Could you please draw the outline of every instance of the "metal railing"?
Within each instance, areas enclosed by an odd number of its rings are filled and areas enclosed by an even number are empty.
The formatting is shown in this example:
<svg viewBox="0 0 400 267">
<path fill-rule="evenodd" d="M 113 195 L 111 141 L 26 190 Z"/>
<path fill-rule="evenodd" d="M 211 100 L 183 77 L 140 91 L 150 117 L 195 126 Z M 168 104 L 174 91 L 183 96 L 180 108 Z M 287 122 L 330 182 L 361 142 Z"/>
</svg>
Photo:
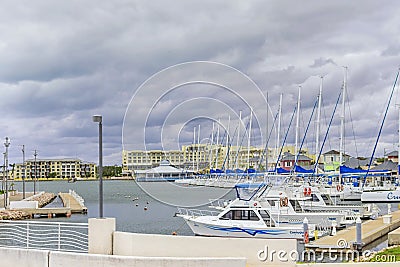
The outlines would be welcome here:
<svg viewBox="0 0 400 267">
<path fill-rule="evenodd" d="M 88 223 L 75 223 L 53 222 L 21 221 L 10 221 L 4 220 L 0 222 L 0 247 L 12 247 L 41 249 L 63 251 L 87 253 L 88 251 Z"/>
<path fill-rule="evenodd" d="M 217 209 L 220 209 L 225 208 L 230 204 L 231 200 L 221 199 L 209 199 L 209 207 Z"/>
<path fill-rule="evenodd" d="M 73 190 L 70 189 L 69 192 L 70 195 L 75 198 L 78 203 L 83 207 L 84 205 L 84 199 Z"/>
<path fill-rule="evenodd" d="M 190 209 L 184 208 L 178 208 L 178 214 L 194 217 L 203 216 L 217 216 L 220 212 L 213 211 L 207 210 Z"/>
</svg>

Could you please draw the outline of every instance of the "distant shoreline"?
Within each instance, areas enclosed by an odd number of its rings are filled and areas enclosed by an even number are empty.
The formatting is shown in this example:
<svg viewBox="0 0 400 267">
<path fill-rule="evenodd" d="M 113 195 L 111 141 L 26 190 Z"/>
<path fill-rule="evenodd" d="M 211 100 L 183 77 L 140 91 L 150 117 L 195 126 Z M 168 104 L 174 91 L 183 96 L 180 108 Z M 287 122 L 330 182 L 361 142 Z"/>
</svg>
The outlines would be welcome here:
<svg viewBox="0 0 400 267">
<path fill-rule="evenodd" d="M 68 182 L 69 180 L 70 179 L 54 178 L 39 178 L 35 181 L 39 182 L 54 181 L 61 181 Z M 134 178 L 130 177 L 103 177 L 103 179 L 104 181 L 109 180 L 135 180 Z M 97 181 L 100 179 L 96 178 L 86 178 L 88 179 L 83 178 L 79 178 L 74 182 L 91 181 Z M 23 180 L 21 179 L 16 179 L 12 180 L 8 179 L 8 181 L 9 183 L 14 182 L 23 182 Z M 34 180 L 30 179 L 26 179 L 25 182 L 34 182 Z"/>
</svg>

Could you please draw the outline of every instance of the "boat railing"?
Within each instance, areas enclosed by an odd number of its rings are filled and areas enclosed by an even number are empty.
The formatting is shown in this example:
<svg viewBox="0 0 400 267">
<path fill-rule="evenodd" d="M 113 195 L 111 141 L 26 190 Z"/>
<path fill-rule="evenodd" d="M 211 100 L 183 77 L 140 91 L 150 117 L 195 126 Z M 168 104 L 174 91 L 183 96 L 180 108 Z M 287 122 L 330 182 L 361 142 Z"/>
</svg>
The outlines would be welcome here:
<svg viewBox="0 0 400 267">
<path fill-rule="evenodd" d="M 215 216 L 219 214 L 220 213 L 216 211 L 204 210 L 196 209 L 178 208 L 178 214 L 183 215 L 194 217 L 203 216 Z"/>
<path fill-rule="evenodd" d="M 210 205 L 208 205 L 212 208 L 226 208 L 229 204 L 231 201 L 232 200 L 220 199 L 209 199 L 209 201 Z"/>
</svg>

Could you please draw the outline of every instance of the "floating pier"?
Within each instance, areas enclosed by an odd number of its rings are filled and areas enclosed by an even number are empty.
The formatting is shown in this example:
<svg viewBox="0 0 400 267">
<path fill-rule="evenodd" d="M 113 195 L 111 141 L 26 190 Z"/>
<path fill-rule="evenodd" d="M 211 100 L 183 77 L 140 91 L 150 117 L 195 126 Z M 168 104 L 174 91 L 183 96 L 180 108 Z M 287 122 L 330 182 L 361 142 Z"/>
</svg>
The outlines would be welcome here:
<svg viewBox="0 0 400 267">
<path fill-rule="evenodd" d="M 25 208 L 21 209 L 18 209 L 30 215 L 30 216 L 32 219 L 35 215 L 40 216 L 46 216 L 49 218 L 61 216 L 66 216 L 68 217 L 71 213 L 71 209 L 67 208 Z"/>
<path fill-rule="evenodd" d="M 361 231 L 362 231 L 361 238 L 362 236 L 362 245 L 365 246 L 369 244 L 383 236 L 384 236 L 400 227 L 400 210 L 393 212 L 389 215 L 384 215 L 379 217 L 375 220 L 369 220 L 362 223 Z M 320 251 L 328 249 L 339 250 L 337 251 L 343 250 L 352 249 L 353 245 L 356 241 L 356 226 L 351 226 L 351 227 L 338 231 L 336 235 L 332 236 L 326 236 L 311 242 L 305 245 L 306 248 L 313 249 L 317 251 Z"/>
<path fill-rule="evenodd" d="M 38 216 L 46 216 L 49 218 L 61 216 L 69 217 L 73 213 L 87 213 L 87 209 L 84 205 L 84 201 L 82 197 L 81 197 L 73 191 L 71 190 L 67 193 L 60 193 L 58 194 L 63 203 L 63 207 L 42 207 L 53 201 L 56 196 L 54 194 L 50 193 L 41 192 L 35 195 L 29 192 L 29 197 L 22 201 L 22 195 L 23 194 L 19 193 L 12 197 L 12 201 L 10 203 L 10 212 L 20 211 L 31 218 Z"/>
<path fill-rule="evenodd" d="M 83 213 L 83 214 L 87 213 L 87 208 L 88 207 L 84 206 L 84 201 L 82 197 L 78 195 L 75 191 L 71 190 L 70 189 L 68 193 L 61 193 L 61 192 L 58 194 L 62 201 L 65 208 L 69 208 L 72 214 L 73 213 Z"/>
</svg>

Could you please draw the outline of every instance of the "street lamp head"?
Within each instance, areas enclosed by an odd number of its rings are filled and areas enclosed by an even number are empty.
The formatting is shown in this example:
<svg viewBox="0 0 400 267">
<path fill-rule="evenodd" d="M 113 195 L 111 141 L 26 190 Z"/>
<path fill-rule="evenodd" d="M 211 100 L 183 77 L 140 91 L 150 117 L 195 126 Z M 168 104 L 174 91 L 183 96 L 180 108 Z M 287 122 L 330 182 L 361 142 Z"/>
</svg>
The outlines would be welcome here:
<svg viewBox="0 0 400 267">
<path fill-rule="evenodd" d="M 10 144 L 10 139 L 7 137 L 5 137 L 5 142 L 4 144 L 7 148 Z"/>
<path fill-rule="evenodd" d="M 102 121 L 102 116 L 100 115 L 93 115 L 92 118 L 93 122 L 96 122 L 101 123 Z"/>
</svg>

